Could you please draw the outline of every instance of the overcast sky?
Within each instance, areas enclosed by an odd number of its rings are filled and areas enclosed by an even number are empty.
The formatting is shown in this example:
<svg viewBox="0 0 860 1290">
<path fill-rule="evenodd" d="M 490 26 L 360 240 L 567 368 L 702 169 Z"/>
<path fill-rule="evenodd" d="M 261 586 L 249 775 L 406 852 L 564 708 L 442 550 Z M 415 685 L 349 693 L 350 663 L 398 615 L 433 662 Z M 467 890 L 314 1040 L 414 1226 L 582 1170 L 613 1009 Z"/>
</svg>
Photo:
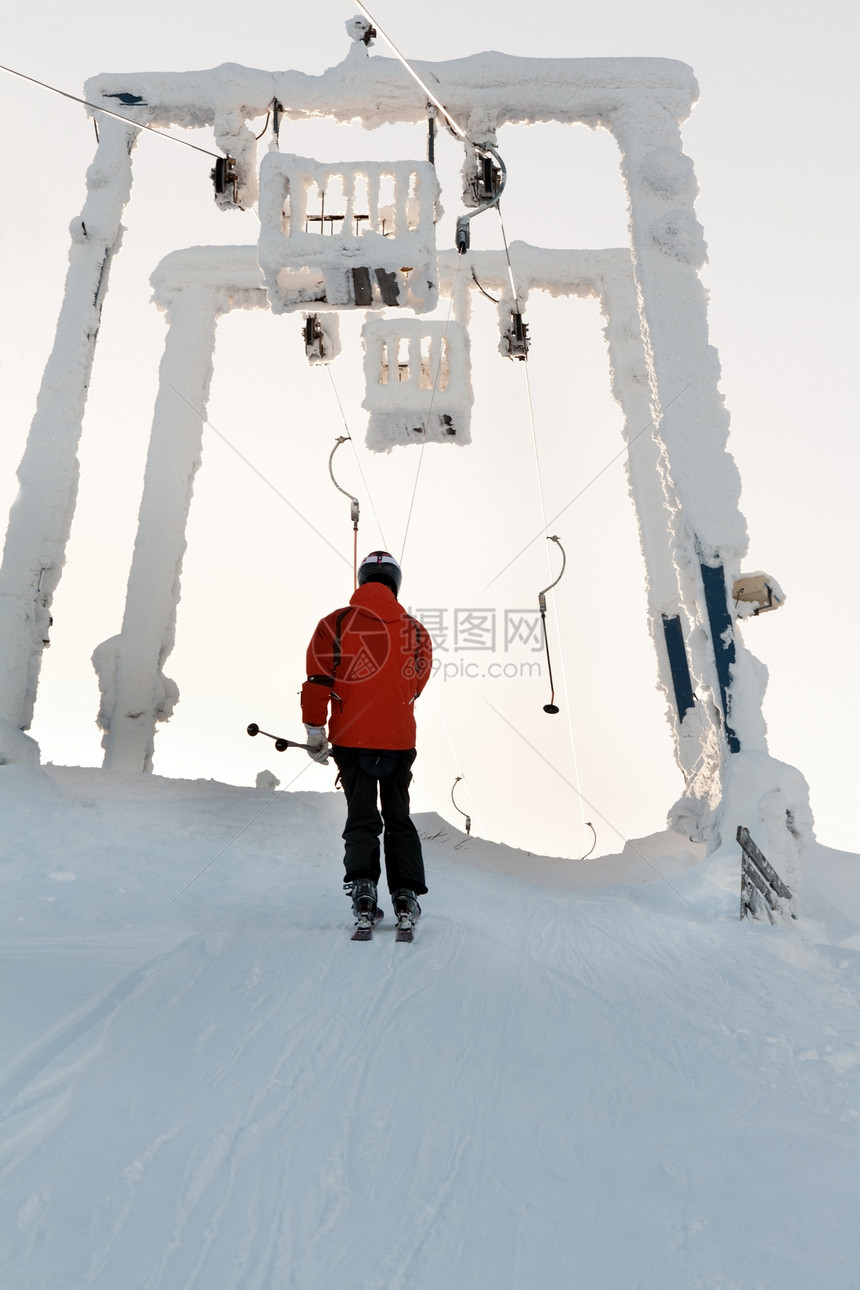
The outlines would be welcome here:
<svg viewBox="0 0 860 1290">
<path fill-rule="evenodd" d="M 858 349 L 855 194 L 857 17 L 840 5 L 617 3 L 559 8 L 553 0 L 472 8 L 442 0 L 430 7 L 379 2 L 369 8 L 408 58 L 443 61 L 490 49 L 532 57 L 664 56 L 692 65 L 701 97 L 683 131 L 701 189 L 697 209 L 708 242 L 711 339 L 719 351 L 751 547 L 746 567 L 772 572 L 788 593 L 785 607 L 746 626 L 745 641 L 771 671 L 766 707 L 772 754 L 798 767 L 808 778 L 820 841 L 856 851 L 854 736 L 860 717 L 855 677 L 858 420 L 853 391 Z M 329 773 L 244 737 L 248 720 L 296 738 L 305 641 L 319 616 L 349 598 L 350 571 L 275 494 L 276 489 L 351 560 L 348 503 L 331 487 L 326 460 L 345 424 L 326 373 L 305 366 L 296 320 L 243 314 L 221 323 L 202 468 L 195 487 L 175 650 L 166 668 L 182 692 L 175 718 L 157 737 L 157 772 L 249 784 L 264 765 L 298 788 L 330 789 Z M 453 675 L 422 701 L 415 804 L 453 817 L 450 788 L 486 835 L 536 850 L 576 856 L 590 844 L 583 820 L 596 822 L 601 853 L 660 828 L 681 787 L 646 629 L 642 566 L 623 470 L 618 462 L 563 517 L 569 571 L 550 603 L 563 713 L 545 717 L 546 677 L 509 677 L 485 683 Z M 522 369 L 496 355 L 493 310 L 475 314 L 473 447 L 425 453 L 410 522 L 402 600 L 414 608 L 507 610 L 531 605 L 558 568 L 554 550 L 521 560 L 488 604 L 484 585 L 518 548 L 617 454 L 621 441 L 596 304 L 534 302 L 530 365 L 541 476 L 535 463 Z M 214 210 L 206 156 L 145 136 L 135 152 L 135 188 L 105 310 L 81 447 L 81 493 L 64 577 L 54 602 L 54 644 L 46 656 L 34 727 L 45 761 L 99 765 L 98 694 L 89 654 L 120 625 L 165 324 L 149 300 L 148 276 L 168 251 L 196 244 L 255 242 L 255 216 Z M 141 11 L 95 2 L 82 11 L 51 3 L 3 12 L 3 63 L 75 94 L 98 71 L 182 71 L 227 63 L 319 73 L 346 57 L 352 5 L 150 3 Z M 0 73 L 4 129 L 2 408 L 0 514 L 5 518 L 62 296 L 70 221 L 80 210 L 95 139 L 83 107 Z M 504 213 L 508 238 L 545 246 L 596 247 L 626 244 L 626 217 L 614 143 L 604 131 L 518 126 L 499 135 L 510 178 Z M 418 456 L 410 448 L 379 458 L 365 451 L 359 336 L 350 319 L 332 375 L 360 457 L 338 455 L 343 481 L 363 502 L 362 548 L 402 546 Z M 316 126 L 282 133 L 281 148 L 324 159 L 423 155 L 422 132 Z M 449 246 L 460 201 L 450 186 L 437 240 Z M 442 181 L 460 166 L 459 144 L 442 137 Z M 477 245 L 498 246 L 498 225 L 477 233 Z M 242 465 L 229 443 L 254 462 L 266 482 Z"/>
</svg>

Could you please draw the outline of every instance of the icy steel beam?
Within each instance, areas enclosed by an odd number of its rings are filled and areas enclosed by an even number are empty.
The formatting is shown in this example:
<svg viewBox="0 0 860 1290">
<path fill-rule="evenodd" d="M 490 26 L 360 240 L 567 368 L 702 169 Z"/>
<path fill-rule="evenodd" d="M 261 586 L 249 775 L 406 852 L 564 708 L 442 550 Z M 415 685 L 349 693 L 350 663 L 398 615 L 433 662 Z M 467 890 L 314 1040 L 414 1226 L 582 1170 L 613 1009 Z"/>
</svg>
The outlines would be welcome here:
<svg viewBox="0 0 860 1290">
<path fill-rule="evenodd" d="M 268 307 L 254 248 L 208 247 L 173 253 L 162 261 L 152 277 L 156 300 L 166 311 L 169 327 L 161 365 L 135 543 L 121 632 L 97 647 L 92 659 L 99 678 L 101 701 L 98 723 L 103 730 L 104 768 L 135 772 L 152 771 L 156 723 L 170 718 L 179 690 L 162 670 L 173 647 L 187 524 L 195 476 L 200 464 L 218 316 L 234 307 L 264 308 Z"/>
<path fill-rule="evenodd" d="M 89 79 L 84 90 L 88 100 L 116 110 L 119 94 L 141 102 L 122 108 L 131 118 L 161 128 L 175 124 L 187 128 L 216 126 L 231 113 L 249 118 L 264 116 L 275 98 L 281 106 L 281 115 L 293 119 L 328 117 L 341 123 L 360 119 L 369 129 L 385 123 L 426 122 L 427 100 L 398 60 L 369 53 L 363 45 L 352 43 L 344 61 L 316 77 L 295 70 L 267 71 L 228 63 L 212 69 L 184 72 L 104 73 Z M 663 106 L 677 121 L 686 119 L 699 94 L 693 70 L 681 61 L 662 58 L 530 58 L 491 52 L 443 62 L 410 61 L 422 79 L 436 87 L 452 117 L 473 135 L 502 124 L 530 121 L 581 122 L 590 126 L 606 123 L 620 108 L 647 99 Z"/>
<path fill-rule="evenodd" d="M 0 670 L 0 761 L 7 740 L 25 750 L 15 733 L 30 728 L 43 650 L 48 641 L 53 595 L 61 575 L 77 496 L 79 473 L 77 450 L 111 261 L 121 245 L 121 216 L 129 198 L 131 186 L 131 154 L 139 129 L 105 118 L 96 155 L 87 173 L 87 196 L 81 215 L 73 220 L 65 293 L 52 349 L 43 376 L 34 417 L 18 473 L 20 488 L 10 515 L 0 576 L 0 640 L 3 644 L 3 666 Z"/>
</svg>

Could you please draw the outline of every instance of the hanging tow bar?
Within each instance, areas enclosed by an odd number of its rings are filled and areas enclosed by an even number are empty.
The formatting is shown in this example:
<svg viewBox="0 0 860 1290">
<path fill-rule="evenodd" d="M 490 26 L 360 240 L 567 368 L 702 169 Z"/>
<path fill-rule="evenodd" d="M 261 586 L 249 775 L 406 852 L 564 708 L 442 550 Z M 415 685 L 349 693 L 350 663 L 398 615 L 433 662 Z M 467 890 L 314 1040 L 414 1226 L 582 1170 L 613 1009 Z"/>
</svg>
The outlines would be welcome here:
<svg viewBox="0 0 860 1290">
<path fill-rule="evenodd" d="M 547 540 L 557 543 L 562 553 L 562 568 L 557 578 L 543 590 L 539 592 L 539 603 L 551 691 L 551 698 L 550 703 L 546 704 L 543 709 L 547 714 L 557 714 L 560 708 L 554 703 L 555 696 L 549 645 L 546 629 L 546 594 L 558 584 L 564 573 L 566 565 L 566 554 L 558 536 L 547 536 Z"/>
<path fill-rule="evenodd" d="M 259 734 L 263 735 L 274 740 L 276 750 L 282 752 L 289 748 L 299 748 L 308 750 L 310 746 L 306 743 L 302 743 L 289 740 L 285 738 L 273 735 L 268 732 L 262 731 L 256 723 L 250 723 L 247 728 L 247 735 L 254 737 Z"/>
<path fill-rule="evenodd" d="M 331 479 L 337 490 L 349 498 L 351 503 L 350 514 L 354 532 L 354 586 L 357 587 L 357 548 L 360 507 L 358 499 L 338 484 L 334 476 L 332 463 L 335 453 L 340 445 L 350 440 L 350 435 L 345 435 L 337 438 L 329 458 L 329 471 Z"/>
<path fill-rule="evenodd" d="M 593 840 L 590 848 L 583 856 L 579 857 L 580 861 L 588 859 L 591 855 L 595 848 L 597 843 L 597 835 L 594 826 L 591 822 L 586 822 L 585 827 L 591 830 Z"/>
<path fill-rule="evenodd" d="M 468 839 L 471 829 L 471 817 L 458 806 L 454 797 L 454 792 L 458 783 L 464 778 L 459 774 L 455 780 L 451 790 L 451 800 L 454 807 L 465 819 L 465 831 Z M 458 848 L 463 843 L 458 843 L 457 846 Z"/>
</svg>

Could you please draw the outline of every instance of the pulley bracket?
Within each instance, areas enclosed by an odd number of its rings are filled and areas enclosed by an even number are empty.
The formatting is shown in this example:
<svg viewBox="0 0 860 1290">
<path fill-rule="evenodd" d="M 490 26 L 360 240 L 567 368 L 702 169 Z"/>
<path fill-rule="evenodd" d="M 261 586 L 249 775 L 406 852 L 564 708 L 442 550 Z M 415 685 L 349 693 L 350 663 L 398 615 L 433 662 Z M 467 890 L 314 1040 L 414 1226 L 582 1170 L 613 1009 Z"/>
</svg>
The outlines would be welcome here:
<svg viewBox="0 0 860 1290">
<path fill-rule="evenodd" d="M 470 248 L 470 221 L 475 216 L 497 205 L 505 186 L 507 172 L 504 163 L 495 146 L 488 144 L 474 144 L 477 166 L 476 173 L 470 182 L 467 191 L 473 194 L 477 203 L 476 209 L 466 213 L 458 218 L 456 228 L 456 246 L 459 254 L 465 254 Z"/>
<path fill-rule="evenodd" d="M 524 320 L 521 311 L 517 308 L 511 311 L 511 326 L 503 333 L 503 341 L 504 351 L 509 358 L 523 361 L 527 358 L 529 347 L 528 325 Z"/>
<path fill-rule="evenodd" d="M 210 177 L 213 181 L 216 198 L 230 194 L 233 203 L 238 205 L 238 174 L 236 158 L 228 156 L 216 158 L 214 167 L 210 173 Z"/>
</svg>

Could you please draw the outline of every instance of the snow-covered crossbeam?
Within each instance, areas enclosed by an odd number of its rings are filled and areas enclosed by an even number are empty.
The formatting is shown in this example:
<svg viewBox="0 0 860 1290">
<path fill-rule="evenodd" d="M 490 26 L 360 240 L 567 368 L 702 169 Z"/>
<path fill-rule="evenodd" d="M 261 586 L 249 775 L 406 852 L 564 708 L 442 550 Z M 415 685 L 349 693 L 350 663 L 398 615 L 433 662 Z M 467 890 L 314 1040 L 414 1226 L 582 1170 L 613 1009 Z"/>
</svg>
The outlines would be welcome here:
<svg viewBox="0 0 860 1290">
<path fill-rule="evenodd" d="M 228 63 L 212 69 L 179 73 L 103 73 L 86 81 L 86 99 L 155 128 L 213 129 L 217 145 L 236 161 L 238 203 L 246 207 L 256 202 L 258 193 L 257 132 L 247 124 L 265 116 L 276 102 L 280 116 L 291 121 L 327 117 L 338 122 L 358 121 L 369 130 L 385 124 L 423 122 L 428 111 L 424 97 L 399 61 L 369 53 L 362 43 L 352 43 L 345 61 L 316 77 L 297 71 L 265 71 Z M 670 125 L 687 119 L 699 92 L 691 67 L 669 59 L 541 59 L 486 52 L 455 60 L 432 63 L 413 60 L 413 67 L 424 82 L 435 86 L 451 116 L 474 142 L 487 142 L 503 124 L 553 122 L 605 127 L 620 138 L 645 116 Z"/>
<path fill-rule="evenodd" d="M 424 121 L 427 103 L 399 61 L 374 54 L 369 58 L 365 48 L 353 44 L 345 61 L 317 76 L 295 71 L 266 71 L 228 63 L 206 70 L 170 73 L 158 72 L 102 73 L 86 81 L 85 98 L 158 128 L 213 126 L 228 115 L 249 119 L 264 116 L 276 98 L 286 119 L 330 117 L 342 123 L 359 119 L 369 129 L 385 124 Z M 496 52 L 484 52 L 459 59 L 433 63 L 411 60 L 421 79 L 436 86 L 451 116 L 474 138 L 479 115 L 500 125 L 531 120 L 608 125 L 612 116 L 646 97 L 660 103 L 676 119 L 685 119 L 699 92 L 692 68 L 676 59 L 654 58 L 528 58 Z"/>
</svg>

